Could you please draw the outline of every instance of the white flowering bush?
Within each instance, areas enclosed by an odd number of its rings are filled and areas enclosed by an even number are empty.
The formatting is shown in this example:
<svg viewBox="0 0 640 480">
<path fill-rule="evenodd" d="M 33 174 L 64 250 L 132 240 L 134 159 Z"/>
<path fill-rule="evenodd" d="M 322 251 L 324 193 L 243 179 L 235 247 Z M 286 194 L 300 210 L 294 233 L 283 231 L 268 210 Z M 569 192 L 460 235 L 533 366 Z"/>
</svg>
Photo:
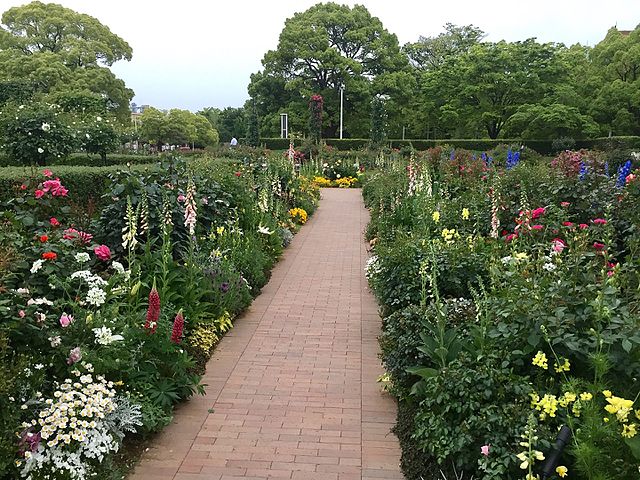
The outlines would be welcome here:
<svg viewBox="0 0 640 480">
<path fill-rule="evenodd" d="M 75 149 L 77 144 L 75 132 L 69 127 L 70 123 L 68 116 L 58 105 L 33 102 L 27 105 L 22 105 L 4 110 L 0 119 L 0 141 L 9 157 L 13 158 L 24 165 L 34 164 L 45 165 L 56 159 L 67 157 Z"/>
<path fill-rule="evenodd" d="M 92 365 L 86 364 L 84 374 L 78 369 L 73 370 L 74 378 L 67 378 L 53 391 L 53 397 L 45 400 L 39 399 L 31 404 L 31 409 L 36 413 L 30 422 L 23 422 L 23 460 L 17 461 L 22 477 L 33 480 L 51 475 L 55 478 L 61 473 L 70 479 L 81 480 L 89 477 L 95 465 L 103 460 L 105 455 L 118 450 L 124 431 L 135 431 L 135 426 L 141 425 L 139 411 L 126 400 L 121 401 L 126 412 L 118 413 L 119 405 L 113 383 L 98 375 L 94 375 Z"/>
</svg>

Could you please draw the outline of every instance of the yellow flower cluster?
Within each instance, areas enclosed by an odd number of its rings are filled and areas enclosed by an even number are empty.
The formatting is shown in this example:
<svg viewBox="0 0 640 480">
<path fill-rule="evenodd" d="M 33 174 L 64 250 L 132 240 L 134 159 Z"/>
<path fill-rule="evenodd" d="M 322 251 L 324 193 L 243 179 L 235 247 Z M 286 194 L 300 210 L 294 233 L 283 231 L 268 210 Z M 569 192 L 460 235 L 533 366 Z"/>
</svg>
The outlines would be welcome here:
<svg viewBox="0 0 640 480">
<path fill-rule="evenodd" d="M 470 212 L 468 208 L 463 208 L 462 211 L 461 215 L 463 220 L 468 220 L 470 216 Z"/>
<path fill-rule="evenodd" d="M 339 178 L 334 181 L 334 184 L 340 188 L 349 188 L 357 184 L 358 180 L 357 178 L 351 177 L 342 177 L 344 178 Z"/>
<path fill-rule="evenodd" d="M 454 243 L 454 239 L 457 239 L 461 237 L 455 229 L 446 229 L 446 228 L 442 230 L 441 235 L 443 239 L 447 244 L 450 244 Z"/>
<path fill-rule="evenodd" d="M 439 211 L 434 211 L 432 214 L 432 220 L 436 223 L 438 223 L 440 219 L 441 216 Z"/>
<path fill-rule="evenodd" d="M 531 363 L 535 366 L 537 366 L 545 370 L 549 369 L 548 368 L 548 360 L 545 353 L 539 350 L 533 359 Z"/>
<path fill-rule="evenodd" d="M 41 428 L 40 434 L 42 439 L 47 441 L 47 446 L 53 447 L 59 444 L 69 445 L 72 440 L 82 442 L 86 440 L 88 433 L 88 429 L 96 428 L 97 422 L 103 419 L 116 408 L 114 398 L 116 394 L 112 382 L 107 382 L 101 375 L 95 378 L 89 373 L 82 375 L 78 370 L 74 370 L 77 380 L 67 379 L 54 393 L 55 399 L 47 399 L 44 403 L 48 406 L 39 412 L 39 419 L 21 425 L 25 428 L 38 424 Z"/>
<path fill-rule="evenodd" d="M 220 317 L 213 323 L 200 324 L 192 330 L 187 340 L 190 345 L 208 354 L 220 338 L 220 334 L 226 332 L 233 326 L 231 316 L 228 312 L 224 312 L 222 316 Z"/>
<path fill-rule="evenodd" d="M 541 398 L 536 394 L 532 394 L 532 407 L 541 412 L 540 415 L 540 419 L 543 420 L 548 416 L 551 417 L 555 417 L 558 407 L 559 402 L 556 396 L 552 394 L 546 394 Z"/>
<path fill-rule="evenodd" d="M 610 414 L 615 415 L 617 420 L 622 424 L 622 430 L 621 435 L 626 438 L 634 438 L 637 434 L 637 427 L 636 423 L 630 423 L 629 418 L 631 413 L 635 414 L 636 419 L 640 420 L 640 409 L 634 412 L 633 407 L 634 401 L 614 396 L 609 390 L 605 390 L 602 394 L 606 397 L 607 405 L 603 408 Z M 605 422 L 609 422 L 609 418 L 604 418 Z"/>
<path fill-rule="evenodd" d="M 569 372 L 570 370 L 570 363 L 568 359 L 564 359 L 564 361 L 562 364 L 554 363 L 554 368 L 557 373 L 565 372 Z"/>
<path fill-rule="evenodd" d="M 193 329 L 190 333 L 187 340 L 190 345 L 208 354 L 219 339 L 217 327 L 212 324 L 200 324 Z"/>
<path fill-rule="evenodd" d="M 307 213 L 304 209 L 300 208 L 294 208 L 289 210 L 289 214 L 293 220 L 302 225 L 306 223 L 307 219 Z"/>
<path fill-rule="evenodd" d="M 317 185 L 319 187 L 331 187 L 332 183 L 331 180 L 321 176 L 315 176 L 313 179 L 313 183 Z"/>
</svg>

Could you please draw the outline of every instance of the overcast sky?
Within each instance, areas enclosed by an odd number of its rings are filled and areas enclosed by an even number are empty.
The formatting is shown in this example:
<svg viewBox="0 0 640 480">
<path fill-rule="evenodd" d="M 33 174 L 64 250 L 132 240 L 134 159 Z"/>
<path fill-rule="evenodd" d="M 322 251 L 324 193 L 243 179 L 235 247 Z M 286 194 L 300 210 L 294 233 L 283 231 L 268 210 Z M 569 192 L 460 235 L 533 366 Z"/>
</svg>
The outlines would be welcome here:
<svg viewBox="0 0 640 480">
<path fill-rule="evenodd" d="M 132 62 L 118 62 L 111 68 L 135 93 L 134 102 L 164 108 L 186 108 L 194 111 L 206 106 L 241 106 L 248 97 L 247 88 L 250 74 L 261 69 L 261 60 L 267 50 L 275 48 L 286 18 L 317 3 L 310 0 L 217 0 L 173 0 L 56 0 L 58 4 L 95 17 L 128 42 L 134 50 Z M 397 35 L 401 44 L 416 40 L 420 36 L 435 36 L 443 30 L 442 26 L 448 22 L 460 25 L 473 24 L 486 32 L 490 41 L 514 41 L 534 37 L 543 42 L 579 43 L 593 45 L 603 38 L 609 28 L 615 25 L 622 30 L 630 30 L 640 23 L 640 0 L 509 0 L 489 1 L 467 0 L 361 0 L 337 2 L 350 5 L 363 3 L 372 14 L 380 19 L 387 30 Z M 17 0 L 0 0 L 0 12 L 29 2 Z"/>
</svg>

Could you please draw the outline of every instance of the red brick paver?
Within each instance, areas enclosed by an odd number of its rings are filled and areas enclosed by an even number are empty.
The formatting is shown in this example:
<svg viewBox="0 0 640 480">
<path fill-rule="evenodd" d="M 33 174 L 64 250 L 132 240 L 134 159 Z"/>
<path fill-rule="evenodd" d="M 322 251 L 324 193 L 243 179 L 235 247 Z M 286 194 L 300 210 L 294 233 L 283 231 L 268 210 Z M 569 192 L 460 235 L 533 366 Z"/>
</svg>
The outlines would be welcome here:
<svg viewBox="0 0 640 480">
<path fill-rule="evenodd" d="M 396 406 L 393 399 L 382 393 L 376 379 L 383 372 L 378 359 L 377 337 L 380 323 L 375 300 L 368 290 L 363 270 L 367 255 L 362 235 L 369 217 L 362 203 L 359 190 L 324 189 L 320 209 L 295 238 L 274 270 L 271 280 L 249 310 L 219 344 L 209 364 L 203 381 L 208 384 L 206 396 L 194 398 L 177 409 L 173 423 L 163 431 L 145 454 L 130 480 L 208 480 L 247 479 L 358 480 L 401 479 L 397 439 L 389 432 L 395 421 Z"/>
</svg>

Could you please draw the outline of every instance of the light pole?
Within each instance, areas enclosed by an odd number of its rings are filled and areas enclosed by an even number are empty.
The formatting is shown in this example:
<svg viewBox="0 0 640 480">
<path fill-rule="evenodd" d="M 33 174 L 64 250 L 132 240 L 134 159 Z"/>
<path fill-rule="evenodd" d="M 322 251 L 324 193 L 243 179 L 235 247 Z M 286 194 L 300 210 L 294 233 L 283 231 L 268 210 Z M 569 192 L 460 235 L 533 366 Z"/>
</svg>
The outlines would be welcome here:
<svg viewBox="0 0 640 480">
<path fill-rule="evenodd" d="M 345 85 L 341 84 L 340 89 L 340 137 L 338 138 L 343 139 L 343 102 L 344 86 Z"/>
</svg>

